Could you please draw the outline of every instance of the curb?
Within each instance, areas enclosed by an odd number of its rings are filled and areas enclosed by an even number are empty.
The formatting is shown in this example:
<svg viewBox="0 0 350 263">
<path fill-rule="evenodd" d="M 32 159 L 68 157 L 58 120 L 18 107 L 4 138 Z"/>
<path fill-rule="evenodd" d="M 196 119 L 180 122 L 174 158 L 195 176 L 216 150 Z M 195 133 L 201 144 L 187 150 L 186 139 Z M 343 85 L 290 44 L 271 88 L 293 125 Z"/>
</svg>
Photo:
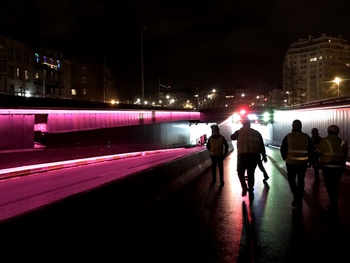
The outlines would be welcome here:
<svg viewBox="0 0 350 263">
<path fill-rule="evenodd" d="M 160 150 L 148 151 L 135 152 L 119 154 L 102 156 L 71 160 L 67 161 L 54 162 L 35 165 L 24 166 L 4 169 L 0 170 L 0 180 L 2 180 L 19 177 L 27 175 L 55 170 L 63 169 L 72 167 L 77 166 L 87 165 L 96 163 L 117 160 L 135 157 L 155 154 L 167 152 L 172 151 L 176 151 L 186 149 L 184 148 L 173 148 L 169 149 L 164 149 Z"/>
</svg>

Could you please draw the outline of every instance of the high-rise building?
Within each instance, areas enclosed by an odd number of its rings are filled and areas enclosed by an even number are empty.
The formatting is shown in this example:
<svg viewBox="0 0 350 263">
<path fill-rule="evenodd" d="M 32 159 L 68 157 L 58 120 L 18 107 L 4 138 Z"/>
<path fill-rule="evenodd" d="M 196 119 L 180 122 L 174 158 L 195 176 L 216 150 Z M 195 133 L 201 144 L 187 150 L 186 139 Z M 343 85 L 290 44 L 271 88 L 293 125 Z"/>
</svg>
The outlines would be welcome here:
<svg viewBox="0 0 350 263">
<path fill-rule="evenodd" d="M 334 97 L 339 97 L 349 93 L 350 84 L 346 80 L 350 78 L 350 43 L 340 35 L 337 37 L 332 37 L 322 33 L 321 37 L 316 38 L 310 35 L 307 39 L 300 39 L 298 42 L 291 44 L 284 58 L 283 69 L 283 92 L 288 105 L 294 105 L 302 103 Z"/>
</svg>

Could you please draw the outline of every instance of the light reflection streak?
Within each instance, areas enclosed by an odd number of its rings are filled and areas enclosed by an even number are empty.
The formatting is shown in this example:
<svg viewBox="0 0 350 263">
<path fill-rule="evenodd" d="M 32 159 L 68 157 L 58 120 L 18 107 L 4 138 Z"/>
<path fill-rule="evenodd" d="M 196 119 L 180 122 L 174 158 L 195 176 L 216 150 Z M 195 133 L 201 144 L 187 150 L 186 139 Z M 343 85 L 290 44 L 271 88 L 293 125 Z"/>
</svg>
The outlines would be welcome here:
<svg viewBox="0 0 350 263">
<path fill-rule="evenodd" d="M 86 165 L 94 163 L 116 160 L 133 157 L 149 155 L 166 152 L 183 150 L 186 148 L 173 148 L 169 149 L 163 149 L 148 151 L 134 152 L 118 154 L 102 156 L 86 158 L 77 159 L 71 160 L 40 164 L 24 166 L 9 168 L 0 170 L 0 179 L 5 178 L 23 175 L 33 173 L 44 172 L 50 170 L 54 170 L 66 168 L 79 165 Z"/>
</svg>

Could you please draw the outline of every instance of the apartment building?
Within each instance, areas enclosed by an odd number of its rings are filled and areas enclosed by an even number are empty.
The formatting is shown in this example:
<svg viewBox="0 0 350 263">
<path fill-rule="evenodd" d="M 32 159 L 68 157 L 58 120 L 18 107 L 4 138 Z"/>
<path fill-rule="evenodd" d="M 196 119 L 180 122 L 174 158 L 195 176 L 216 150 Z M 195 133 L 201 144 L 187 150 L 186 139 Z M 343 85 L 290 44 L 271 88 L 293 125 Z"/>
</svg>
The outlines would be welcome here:
<svg viewBox="0 0 350 263">
<path fill-rule="evenodd" d="M 63 54 L 44 48 L 34 48 L 28 45 L 15 40 L 0 36 L 0 93 L 9 95 L 29 97 L 65 97 L 65 92 L 63 82 L 64 77 L 63 60 Z"/>
<path fill-rule="evenodd" d="M 307 39 L 299 39 L 298 42 L 291 44 L 284 58 L 283 69 L 283 93 L 288 106 L 337 96 L 339 97 L 349 93 L 350 83 L 347 83 L 350 76 L 350 43 L 340 35 L 337 37 L 328 36 L 327 34 L 323 34 L 316 38 L 310 35 Z"/>
<path fill-rule="evenodd" d="M 112 80 L 111 74 L 103 63 L 99 62 L 86 60 L 82 61 L 80 58 L 68 59 L 64 57 L 64 54 L 44 47 L 33 47 L 15 40 L 0 35 L 0 94 L 27 97 L 54 98 L 63 99 L 75 99 L 87 101 L 92 101 L 107 102 L 116 99 L 115 84 Z"/>
</svg>

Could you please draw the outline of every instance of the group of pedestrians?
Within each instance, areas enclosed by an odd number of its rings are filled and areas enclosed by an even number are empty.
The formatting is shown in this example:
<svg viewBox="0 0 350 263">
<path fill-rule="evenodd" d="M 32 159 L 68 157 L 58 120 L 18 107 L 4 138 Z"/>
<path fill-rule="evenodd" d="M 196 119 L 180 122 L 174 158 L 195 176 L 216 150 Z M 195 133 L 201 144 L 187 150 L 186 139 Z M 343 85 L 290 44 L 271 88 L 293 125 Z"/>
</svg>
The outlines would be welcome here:
<svg viewBox="0 0 350 263">
<path fill-rule="evenodd" d="M 257 131 L 251 128 L 250 120 L 245 120 L 241 123 L 243 127 L 231 135 L 231 140 L 237 140 L 237 171 L 242 189 L 242 197 L 248 193 L 253 194 L 255 181 L 255 170 L 257 165 L 264 174 L 264 182 L 269 179 L 269 177 L 261 161 L 267 162 L 267 159 L 265 147 L 261 134 Z M 228 144 L 226 139 L 220 134 L 218 125 L 211 125 L 212 134 L 209 138 L 206 146 L 210 153 L 210 157 L 212 162 L 212 183 L 216 183 L 216 170 L 218 166 L 220 177 L 220 184 L 224 186 L 224 179 L 223 162 L 228 152 Z"/>
<path fill-rule="evenodd" d="M 313 128 L 311 137 L 302 131 L 302 124 L 300 120 L 294 120 L 292 124 L 292 132 L 284 137 L 280 150 L 282 158 L 286 161 L 288 180 L 293 197 L 292 207 L 302 208 L 302 201 L 304 190 L 304 184 L 305 174 L 308 167 L 313 167 L 316 181 L 319 177 L 319 170 L 322 170 L 325 187 L 328 195 L 329 201 L 328 211 L 333 212 L 337 211 L 338 205 L 337 201 L 340 185 L 342 175 L 346 167 L 346 159 L 348 155 L 348 142 L 339 137 L 340 128 L 336 125 L 330 125 L 327 129 L 327 136 L 323 138 L 320 137 L 317 128 Z"/>
<path fill-rule="evenodd" d="M 339 137 L 340 128 L 336 125 L 330 125 L 327 129 L 327 136 L 323 138 L 320 136 L 317 128 L 311 129 L 311 136 L 302 131 L 302 122 L 296 119 L 292 123 L 292 130 L 283 138 L 280 150 L 280 154 L 286 164 L 287 174 L 287 178 L 292 195 L 293 195 L 292 206 L 298 209 L 302 208 L 305 183 L 305 175 L 308 168 L 312 167 L 314 171 L 315 180 L 319 180 L 319 172 L 321 169 L 329 201 L 328 211 L 332 212 L 337 211 L 338 205 L 337 200 L 341 181 L 341 177 L 345 170 L 348 153 L 348 142 Z M 253 195 L 255 180 L 255 172 L 257 165 L 264 174 L 264 183 L 269 178 L 262 162 L 267 162 L 266 151 L 262 136 L 258 131 L 251 128 L 250 120 L 242 120 L 242 128 L 236 131 L 230 136 L 231 140 L 237 140 L 237 173 L 242 189 L 242 197 L 248 193 Z M 224 179 L 223 162 L 225 157 L 228 153 L 228 143 L 224 136 L 220 134 L 218 125 L 212 125 L 212 134 L 209 138 L 206 146 L 209 151 L 212 162 L 212 174 L 213 178 L 212 182 L 216 183 L 216 167 L 219 166 L 220 180 L 221 185 L 224 185 Z"/>
</svg>

